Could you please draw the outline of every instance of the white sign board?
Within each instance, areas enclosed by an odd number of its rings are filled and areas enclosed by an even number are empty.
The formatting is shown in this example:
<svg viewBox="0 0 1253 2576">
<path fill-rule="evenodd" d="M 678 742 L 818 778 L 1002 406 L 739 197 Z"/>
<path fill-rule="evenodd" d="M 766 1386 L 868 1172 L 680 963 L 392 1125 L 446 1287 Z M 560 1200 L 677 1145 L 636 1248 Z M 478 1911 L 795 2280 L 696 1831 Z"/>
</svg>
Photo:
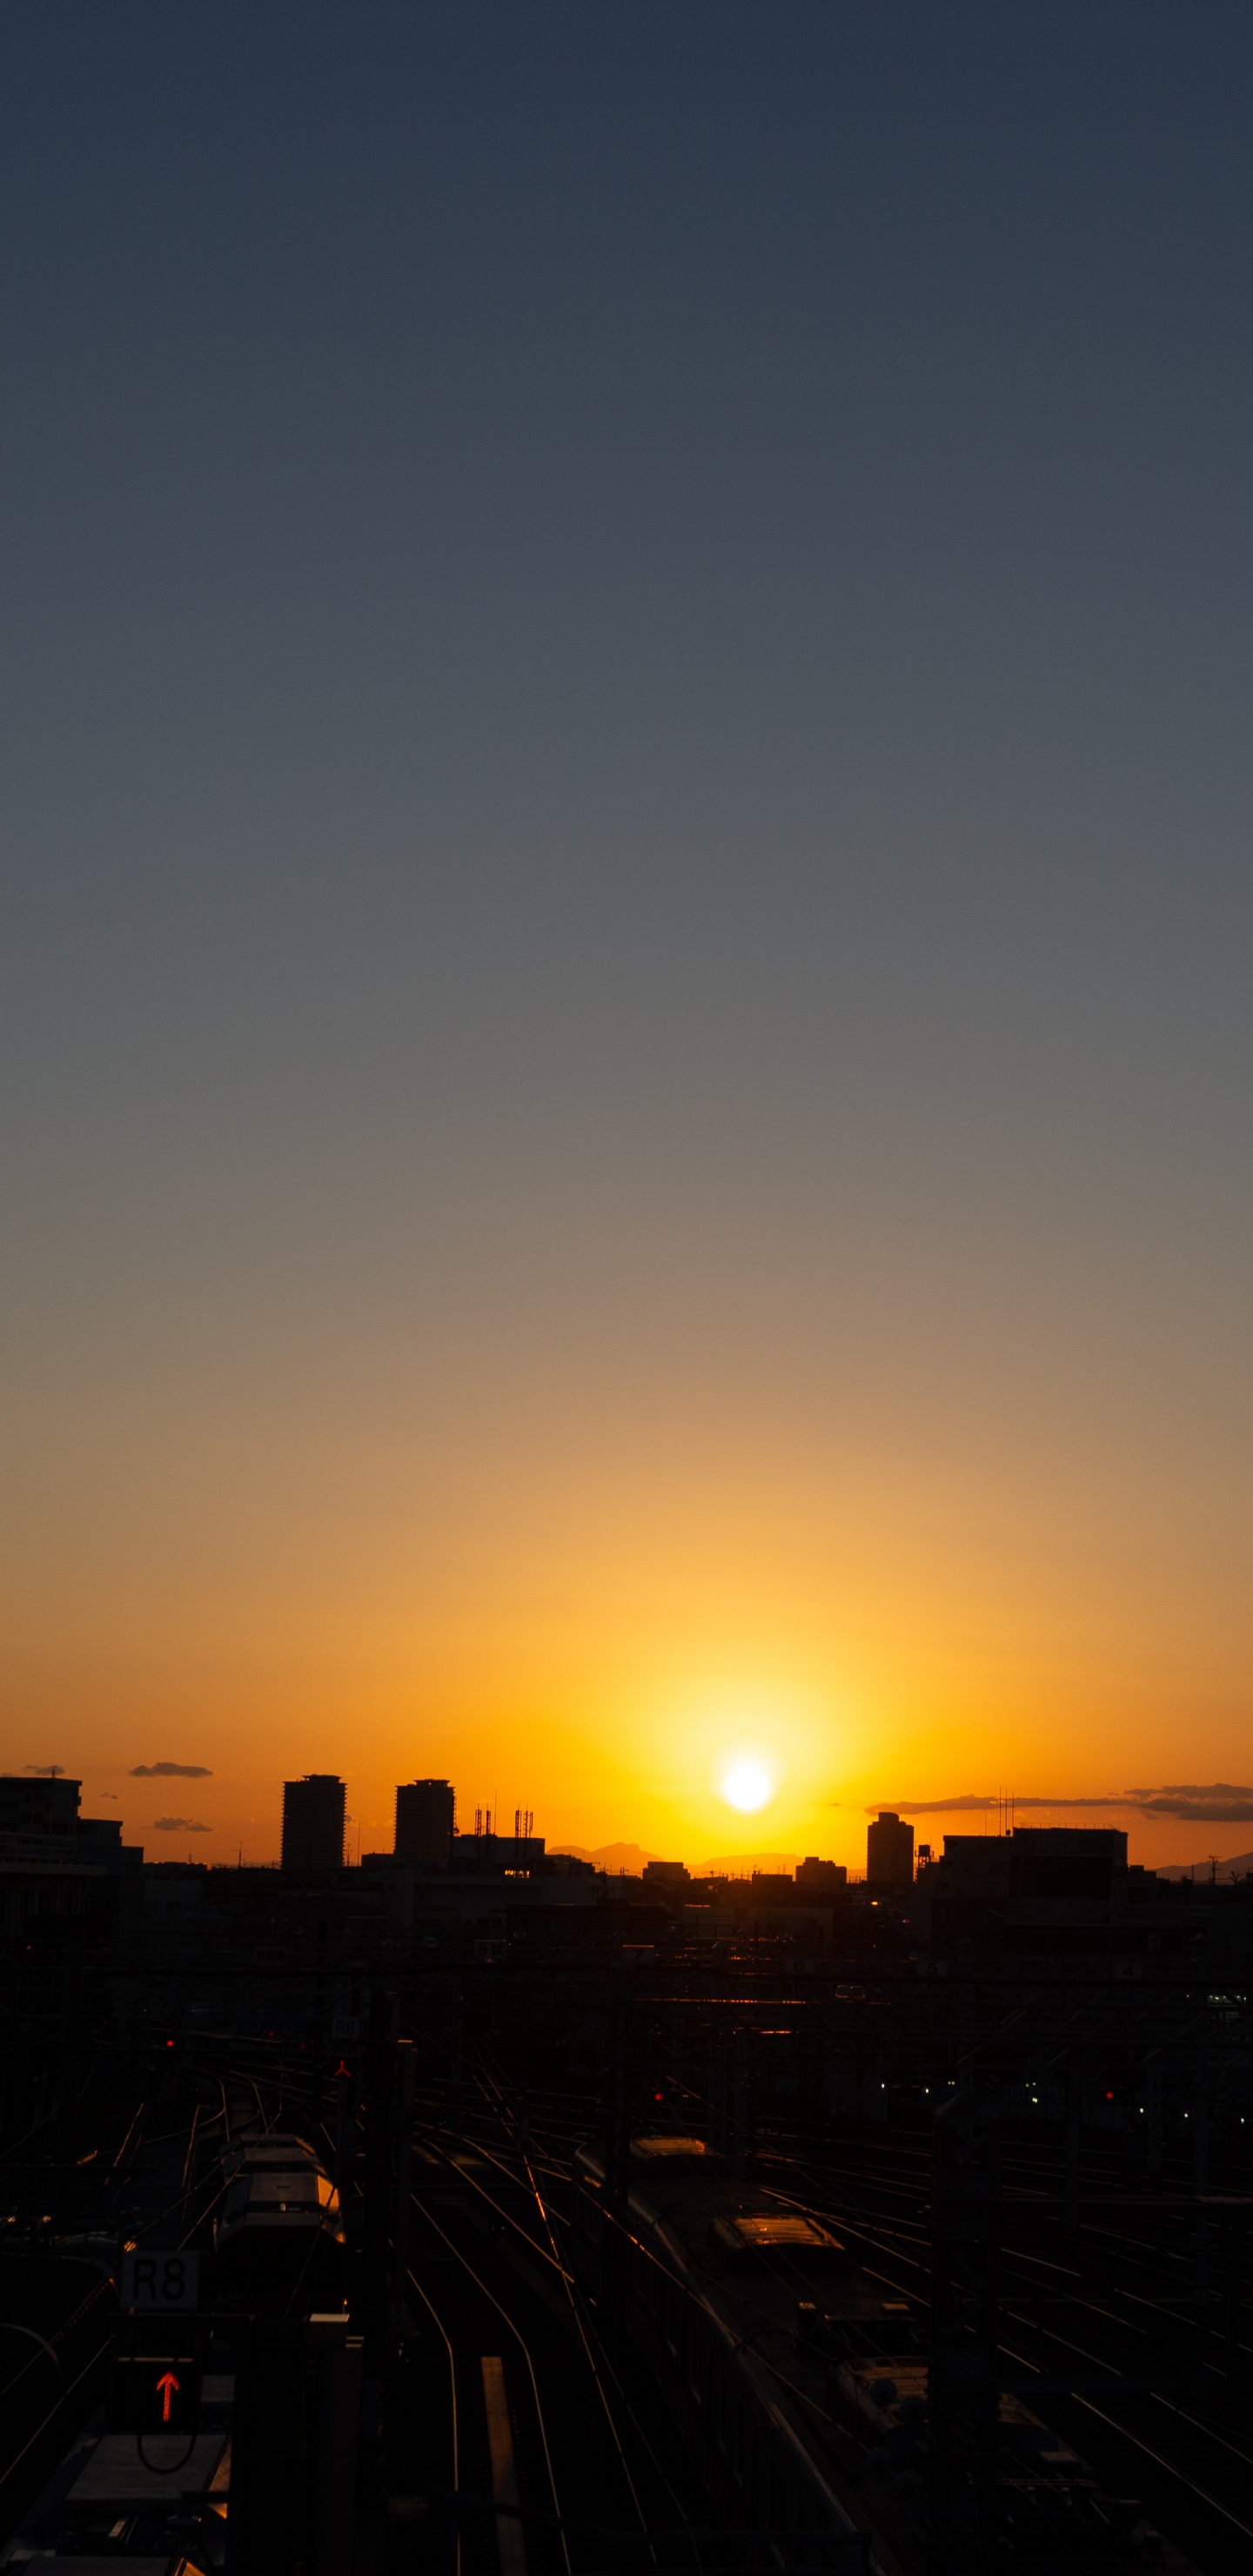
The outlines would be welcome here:
<svg viewBox="0 0 1253 2576">
<path fill-rule="evenodd" d="M 184 2309 L 195 2310 L 198 2304 L 200 2255 L 176 2250 L 154 2249 L 129 2251 L 123 2258 L 120 2289 L 121 2307 L 135 2311 Z"/>
<path fill-rule="evenodd" d="M 336 2041 L 355 2041 L 359 2038 L 360 2028 L 359 2017 L 343 2013 L 337 2013 L 332 2017 L 331 2030 L 332 2039 Z"/>
</svg>

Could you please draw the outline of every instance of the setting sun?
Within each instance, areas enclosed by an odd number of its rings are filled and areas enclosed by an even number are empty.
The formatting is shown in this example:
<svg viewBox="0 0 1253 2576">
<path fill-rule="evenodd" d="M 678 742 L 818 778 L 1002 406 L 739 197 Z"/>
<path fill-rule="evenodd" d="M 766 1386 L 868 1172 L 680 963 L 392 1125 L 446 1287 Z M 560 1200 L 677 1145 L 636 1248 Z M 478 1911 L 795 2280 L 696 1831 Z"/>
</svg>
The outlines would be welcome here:
<svg viewBox="0 0 1253 2576">
<path fill-rule="evenodd" d="M 772 1784 L 764 1766 L 756 1759 L 747 1758 L 736 1761 L 726 1776 L 723 1785 L 723 1794 L 729 1804 L 743 1812 L 755 1812 L 767 1803 L 772 1793 Z"/>
</svg>

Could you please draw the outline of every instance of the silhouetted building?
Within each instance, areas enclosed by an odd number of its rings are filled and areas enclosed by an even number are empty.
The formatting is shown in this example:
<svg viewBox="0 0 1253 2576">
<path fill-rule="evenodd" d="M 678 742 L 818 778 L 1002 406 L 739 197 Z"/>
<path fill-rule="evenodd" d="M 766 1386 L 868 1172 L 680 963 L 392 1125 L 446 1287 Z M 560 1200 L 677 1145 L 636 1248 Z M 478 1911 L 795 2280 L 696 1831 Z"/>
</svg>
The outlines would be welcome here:
<svg viewBox="0 0 1253 2576">
<path fill-rule="evenodd" d="M 345 1787 L 338 1775 L 311 1774 L 284 1784 L 282 1843 L 282 1870 L 295 1873 L 332 1873 L 343 1866 L 345 1810 Z"/>
<path fill-rule="evenodd" d="M 0 1835 L 19 1835 L 25 1838 L 74 1837 L 78 1825 L 81 1782 L 63 1777 L 16 1775 L 0 1775 Z"/>
<path fill-rule="evenodd" d="M 914 1828 L 892 1811 L 881 1811 L 877 1820 L 870 1823 L 867 1836 L 867 1880 L 869 1884 L 888 1888 L 909 1887 L 913 1880 Z"/>
<path fill-rule="evenodd" d="M 847 1888 L 847 1867 L 815 1857 L 805 1857 L 796 1868 L 795 1884 L 811 1894 L 835 1894 Z"/>
<path fill-rule="evenodd" d="M 945 1835 L 943 1856 L 920 1867 L 914 1910 L 919 1929 L 943 1949 L 963 1939 L 992 1940 L 1016 1949 L 1087 1948 L 1108 1931 L 1127 1892 L 1127 1834 L 1123 1829 L 1084 1827 L 1018 1827 L 1007 1835 Z"/>
<path fill-rule="evenodd" d="M 544 1838 L 531 1836 L 499 1836 L 489 1831 L 471 1835 L 459 1834 L 454 1842 L 451 1867 L 455 1873 L 478 1876 L 502 1874 L 529 1875 L 547 1871 Z"/>
<path fill-rule="evenodd" d="M 142 1865 L 142 1851 L 123 1846 L 121 1819 L 83 1817 L 79 1812 L 81 1782 L 63 1777 L 0 1775 L 0 1858 L 16 1865 L 72 1864 L 114 1873 Z"/>
<path fill-rule="evenodd" d="M 690 1883 L 690 1874 L 686 1866 L 680 1861 L 671 1861 L 657 1859 L 646 1862 L 642 1875 L 645 1885 L 670 1885 L 679 1887 Z"/>
<path fill-rule="evenodd" d="M 81 1782 L 60 1777 L 4 1775 L 0 1777 L 0 1935 L 21 1940 L 32 1930 L 49 1930 L 56 1920 L 84 1917 L 99 1927 L 122 1922 L 138 1888 L 143 1864 L 142 1848 L 123 1846 L 121 1820 L 88 1818 L 78 1814 Z M 4 2125 L 4 2111 L 0 2106 L 0 2130 Z"/>
<path fill-rule="evenodd" d="M 428 1866 L 446 1866 L 451 1856 L 455 1821 L 455 1790 L 445 1779 L 424 1779 L 396 1787 L 394 1854 Z"/>
</svg>

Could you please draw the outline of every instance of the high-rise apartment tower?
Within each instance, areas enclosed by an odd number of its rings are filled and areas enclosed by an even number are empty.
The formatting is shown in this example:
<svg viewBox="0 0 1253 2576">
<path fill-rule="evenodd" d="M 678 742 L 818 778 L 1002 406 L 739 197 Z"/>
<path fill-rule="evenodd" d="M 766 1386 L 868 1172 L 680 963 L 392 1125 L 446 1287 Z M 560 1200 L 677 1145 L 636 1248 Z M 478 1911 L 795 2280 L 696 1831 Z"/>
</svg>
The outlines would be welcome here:
<svg viewBox="0 0 1253 2576">
<path fill-rule="evenodd" d="M 910 1887 L 913 1879 L 914 1827 L 891 1811 L 881 1811 L 877 1820 L 870 1823 L 867 1836 L 867 1879 L 870 1884 L 888 1887 Z"/>
<path fill-rule="evenodd" d="M 329 1874 L 344 1866 L 345 1785 L 338 1775 L 311 1774 L 284 1784 L 282 1843 L 282 1867 L 285 1872 Z"/>
<path fill-rule="evenodd" d="M 396 1787 L 394 1853 L 428 1866 L 446 1866 L 452 1854 L 455 1812 L 455 1790 L 447 1780 L 426 1778 Z"/>
</svg>

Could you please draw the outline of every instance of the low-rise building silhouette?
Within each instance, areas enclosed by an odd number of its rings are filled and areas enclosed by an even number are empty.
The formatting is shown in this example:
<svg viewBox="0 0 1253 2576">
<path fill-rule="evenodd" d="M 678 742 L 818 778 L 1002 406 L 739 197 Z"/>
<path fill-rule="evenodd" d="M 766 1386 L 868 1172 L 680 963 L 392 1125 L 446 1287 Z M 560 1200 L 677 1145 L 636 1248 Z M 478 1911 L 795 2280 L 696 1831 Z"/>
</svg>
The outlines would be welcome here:
<svg viewBox="0 0 1253 2576">
<path fill-rule="evenodd" d="M 795 1885 L 812 1895 L 837 1893 L 847 1888 L 847 1866 L 813 1856 L 807 1856 L 798 1864 L 795 1874 Z"/>
<path fill-rule="evenodd" d="M 946 1834 L 942 1856 L 920 1865 L 912 1915 L 921 1934 L 941 1948 L 955 1948 L 961 1940 L 992 1941 L 1018 1950 L 1107 1947 L 1110 1928 L 1126 1908 L 1129 1892 L 1126 1831 L 1114 1827 L 1017 1827 L 1005 1836 Z"/>
</svg>

